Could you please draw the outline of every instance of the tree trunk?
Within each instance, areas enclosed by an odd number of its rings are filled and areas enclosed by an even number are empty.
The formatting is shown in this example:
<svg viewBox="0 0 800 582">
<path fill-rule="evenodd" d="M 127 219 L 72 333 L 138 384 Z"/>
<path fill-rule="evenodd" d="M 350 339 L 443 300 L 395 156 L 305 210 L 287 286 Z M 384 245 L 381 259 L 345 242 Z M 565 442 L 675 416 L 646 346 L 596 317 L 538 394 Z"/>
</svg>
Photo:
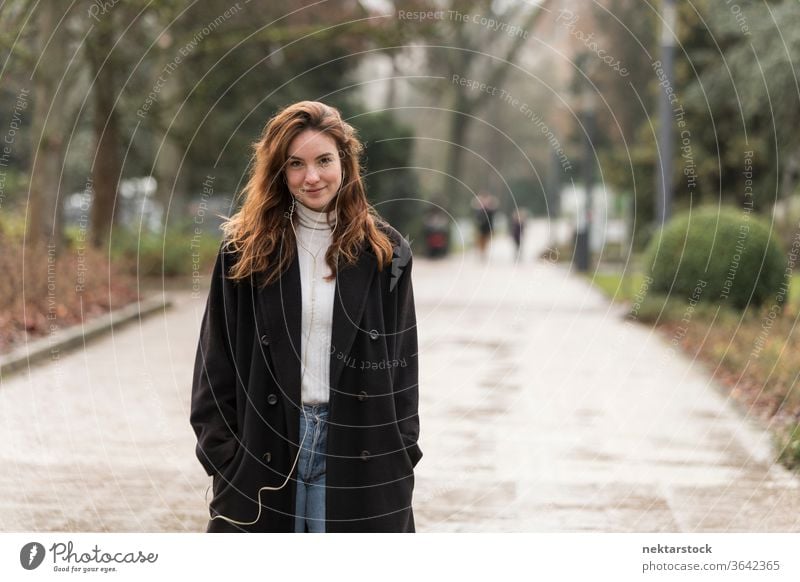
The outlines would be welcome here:
<svg viewBox="0 0 800 582">
<path fill-rule="evenodd" d="M 64 160 L 63 141 L 59 130 L 61 126 L 56 107 L 51 108 L 56 95 L 63 70 L 63 61 L 58 58 L 59 52 L 51 50 L 54 54 L 42 59 L 33 79 L 33 98 L 31 130 L 32 165 L 30 179 L 29 216 L 26 232 L 26 243 L 60 243 L 63 239 L 62 214 L 58 198 L 62 165 Z M 37 45 L 42 51 L 53 33 L 58 15 L 54 10 L 42 9 L 37 11 Z M 54 31 L 57 38 L 50 42 L 57 45 L 63 41 L 63 29 Z"/>
<path fill-rule="evenodd" d="M 463 93 L 455 92 L 453 98 L 454 105 L 448 119 L 448 142 L 446 146 L 446 158 L 445 165 L 446 173 L 443 177 L 443 184 L 434 198 L 435 202 L 444 205 L 455 201 L 446 195 L 447 191 L 452 191 L 456 180 L 464 180 L 462 175 L 463 155 L 463 148 L 466 144 L 466 137 L 468 126 L 468 115 L 471 110 Z"/>
<path fill-rule="evenodd" d="M 115 221 L 115 205 L 121 173 L 121 162 L 119 152 L 119 133 L 117 115 L 113 105 L 116 96 L 115 69 L 110 57 L 114 43 L 111 21 L 113 15 L 109 14 L 101 26 L 96 29 L 96 36 L 88 49 L 95 79 L 94 90 L 95 94 L 94 129 L 96 140 L 96 150 L 92 167 L 93 197 L 91 212 L 91 241 L 94 247 L 100 247 L 107 241 L 111 229 Z"/>
</svg>

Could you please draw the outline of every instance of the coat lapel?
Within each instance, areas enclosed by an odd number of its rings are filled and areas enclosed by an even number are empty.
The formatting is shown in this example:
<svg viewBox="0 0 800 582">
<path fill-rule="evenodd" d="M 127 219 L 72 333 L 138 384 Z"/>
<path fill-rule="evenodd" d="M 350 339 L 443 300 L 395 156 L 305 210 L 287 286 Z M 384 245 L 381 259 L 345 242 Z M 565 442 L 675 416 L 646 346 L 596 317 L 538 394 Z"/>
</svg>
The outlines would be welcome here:
<svg viewBox="0 0 800 582">
<path fill-rule="evenodd" d="M 258 290 L 257 334 L 260 339 L 265 336 L 270 345 L 262 345 L 265 354 L 269 351 L 277 385 L 283 396 L 289 401 L 285 407 L 288 435 L 297 434 L 299 430 L 299 413 L 301 402 L 301 355 L 302 293 L 298 258 L 296 251 L 289 268 L 277 281 Z M 343 267 L 338 271 L 334 299 L 331 339 L 330 374 L 331 400 L 340 391 L 337 385 L 361 321 L 371 283 L 376 270 L 377 260 L 371 253 L 362 251 L 357 262 L 353 265 Z"/>
<path fill-rule="evenodd" d="M 340 376 L 345 364 L 349 359 L 349 353 L 360 324 L 371 284 L 376 271 L 377 259 L 371 253 L 362 251 L 357 262 L 353 265 L 341 268 L 338 273 L 334 301 L 331 340 L 330 377 L 331 400 L 335 394 L 342 391 L 338 386 Z"/>
</svg>

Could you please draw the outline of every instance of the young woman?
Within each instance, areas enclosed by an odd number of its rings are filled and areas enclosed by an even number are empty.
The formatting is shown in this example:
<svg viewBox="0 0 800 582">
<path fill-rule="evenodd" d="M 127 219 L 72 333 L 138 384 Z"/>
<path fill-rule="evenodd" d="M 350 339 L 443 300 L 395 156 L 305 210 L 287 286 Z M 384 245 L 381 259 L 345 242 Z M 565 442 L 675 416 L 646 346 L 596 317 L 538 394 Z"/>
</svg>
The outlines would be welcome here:
<svg viewBox="0 0 800 582">
<path fill-rule="evenodd" d="M 417 329 L 411 277 L 412 257 L 408 242 L 369 206 L 360 174 L 361 142 L 336 109 L 319 102 L 303 101 L 284 108 L 268 122 L 260 140 L 254 144 L 253 166 L 241 209 L 223 225 L 224 239 L 215 264 L 195 361 L 190 420 L 197 437 L 197 457 L 214 482 L 208 532 L 414 532 L 412 506 L 414 468 L 422 456 L 419 446 Z"/>
</svg>

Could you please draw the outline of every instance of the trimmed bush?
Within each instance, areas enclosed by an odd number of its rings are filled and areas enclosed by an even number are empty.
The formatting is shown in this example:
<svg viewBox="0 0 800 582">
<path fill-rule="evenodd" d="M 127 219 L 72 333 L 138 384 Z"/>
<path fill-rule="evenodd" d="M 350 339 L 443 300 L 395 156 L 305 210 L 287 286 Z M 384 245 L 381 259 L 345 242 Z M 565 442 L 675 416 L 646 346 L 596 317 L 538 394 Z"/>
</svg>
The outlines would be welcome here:
<svg viewBox="0 0 800 582">
<path fill-rule="evenodd" d="M 140 234 L 124 228 L 114 228 L 111 244 L 111 254 L 114 261 L 131 274 L 141 277 L 168 277 L 192 275 L 194 269 L 198 269 L 203 274 L 210 272 L 219 248 L 221 234 L 203 231 L 198 236 L 183 227 L 172 227 L 165 233 L 144 232 Z"/>
<path fill-rule="evenodd" d="M 651 241 L 645 253 L 644 265 L 652 278 L 651 290 L 689 302 L 727 303 L 741 310 L 749 305 L 760 306 L 766 303 L 782 305 L 787 297 L 789 281 L 784 281 L 784 272 L 787 262 L 775 236 L 770 236 L 769 224 L 754 214 L 732 207 L 703 207 L 675 216 Z"/>
</svg>

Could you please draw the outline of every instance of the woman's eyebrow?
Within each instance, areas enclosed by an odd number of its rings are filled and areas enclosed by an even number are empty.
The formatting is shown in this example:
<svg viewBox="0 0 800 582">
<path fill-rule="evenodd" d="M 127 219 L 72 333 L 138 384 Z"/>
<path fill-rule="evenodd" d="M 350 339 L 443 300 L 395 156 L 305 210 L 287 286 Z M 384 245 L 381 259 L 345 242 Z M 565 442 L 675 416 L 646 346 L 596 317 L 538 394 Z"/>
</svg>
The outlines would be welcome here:
<svg viewBox="0 0 800 582">
<path fill-rule="evenodd" d="M 314 159 L 318 159 L 325 156 L 333 155 L 332 152 L 326 152 L 324 153 L 319 155 Z M 291 155 L 290 154 L 289 159 L 293 159 L 302 160 L 304 159 L 300 157 L 295 155 Z"/>
</svg>

